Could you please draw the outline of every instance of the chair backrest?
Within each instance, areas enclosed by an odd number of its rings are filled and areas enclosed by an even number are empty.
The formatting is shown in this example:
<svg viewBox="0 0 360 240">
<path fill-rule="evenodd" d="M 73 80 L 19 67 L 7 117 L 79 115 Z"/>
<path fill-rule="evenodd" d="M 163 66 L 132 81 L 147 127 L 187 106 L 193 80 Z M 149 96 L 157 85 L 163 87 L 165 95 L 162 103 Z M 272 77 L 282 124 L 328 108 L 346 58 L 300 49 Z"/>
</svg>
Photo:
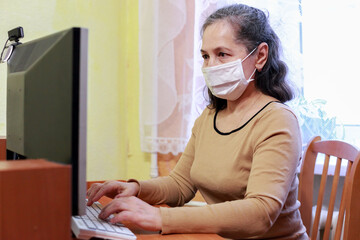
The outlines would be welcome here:
<svg viewBox="0 0 360 240">
<path fill-rule="evenodd" d="M 335 240 L 340 239 L 343 227 L 344 239 L 349 240 L 356 239 L 360 239 L 360 165 L 359 161 L 360 157 L 360 152 L 356 147 L 342 141 L 334 140 L 327 140 L 321 141 L 321 137 L 314 137 L 309 143 L 304 153 L 299 178 L 299 188 L 298 199 L 301 203 L 300 210 L 303 222 L 311 239 L 315 240 L 317 238 L 321 209 L 323 202 L 328 171 L 330 156 L 337 157 L 328 208 L 328 213 L 325 225 L 323 239 L 329 240 L 333 212 L 335 203 L 336 195 L 340 174 L 341 162 L 348 161 L 339 210 L 338 220 L 335 231 Z M 318 153 L 323 153 L 325 158 L 318 196 L 315 217 L 312 224 L 312 209 L 314 185 L 314 173 L 316 160 Z"/>
</svg>

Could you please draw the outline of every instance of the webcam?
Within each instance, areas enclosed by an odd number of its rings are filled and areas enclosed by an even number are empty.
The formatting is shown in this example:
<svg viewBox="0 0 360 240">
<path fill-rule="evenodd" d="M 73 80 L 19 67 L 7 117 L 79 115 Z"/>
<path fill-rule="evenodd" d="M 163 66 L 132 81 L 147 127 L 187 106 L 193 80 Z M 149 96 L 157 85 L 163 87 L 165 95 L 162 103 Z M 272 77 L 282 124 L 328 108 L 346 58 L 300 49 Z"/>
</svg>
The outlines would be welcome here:
<svg viewBox="0 0 360 240">
<path fill-rule="evenodd" d="M 18 27 L 8 31 L 8 38 L 1 52 L 0 57 L 0 63 L 2 63 L 7 62 L 10 58 L 13 52 L 15 47 L 20 44 L 19 39 L 24 37 L 23 27 Z M 14 43 L 12 43 L 8 45 L 7 44 L 9 41 Z M 5 51 L 5 56 L 4 54 Z"/>
<path fill-rule="evenodd" d="M 19 42 L 19 39 L 24 37 L 24 36 L 23 28 L 22 27 L 19 27 L 15 28 L 9 31 L 8 32 L 9 41 L 12 41 Z"/>
</svg>

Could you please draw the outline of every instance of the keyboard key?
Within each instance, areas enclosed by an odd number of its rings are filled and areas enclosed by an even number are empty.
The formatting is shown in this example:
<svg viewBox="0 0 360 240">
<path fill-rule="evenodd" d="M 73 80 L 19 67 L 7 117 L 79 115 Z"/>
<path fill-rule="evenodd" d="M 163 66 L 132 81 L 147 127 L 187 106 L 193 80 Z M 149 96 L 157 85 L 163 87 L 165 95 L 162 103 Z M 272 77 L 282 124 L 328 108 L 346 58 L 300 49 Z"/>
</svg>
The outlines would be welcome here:
<svg viewBox="0 0 360 240">
<path fill-rule="evenodd" d="M 103 224 L 99 221 L 93 221 L 93 222 L 97 229 L 102 230 L 106 230 L 106 229 Z"/>
<path fill-rule="evenodd" d="M 103 223 L 103 224 L 107 231 L 111 232 L 115 232 L 115 230 L 112 226 L 112 225 L 106 222 Z"/>
<path fill-rule="evenodd" d="M 89 227 L 91 229 L 97 229 L 97 228 L 94 223 L 90 220 L 83 219 L 83 220 L 87 227 Z"/>
<path fill-rule="evenodd" d="M 114 228 L 116 232 L 121 233 L 125 232 L 124 229 L 124 228 L 114 225 Z"/>
</svg>

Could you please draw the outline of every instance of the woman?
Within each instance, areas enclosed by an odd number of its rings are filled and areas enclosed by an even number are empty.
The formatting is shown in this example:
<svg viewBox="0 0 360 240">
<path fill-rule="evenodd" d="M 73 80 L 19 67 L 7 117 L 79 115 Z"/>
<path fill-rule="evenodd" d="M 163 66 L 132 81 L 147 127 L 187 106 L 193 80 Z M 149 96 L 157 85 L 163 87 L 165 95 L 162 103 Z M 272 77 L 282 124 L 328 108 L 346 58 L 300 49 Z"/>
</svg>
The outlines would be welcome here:
<svg viewBox="0 0 360 240">
<path fill-rule="evenodd" d="M 299 126 L 295 115 L 283 102 L 290 100 L 293 94 L 285 80 L 286 66 L 279 58 L 279 39 L 270 27 L 266 16 L 262 11 L 245 5 L 238 4 L 220 9 L 208 17 L 202 28 L 203 39 L 201 53 L 204 59 L 203 68 L 204 77 L 209 90 L 210 104 L 195 122 L 189 142 L 176 167 L 169 176 L 140 182 L 134 180 L 124 183 L 114 181 L 95 185 L 88 190 L 89 205 L 104 195 L 115 198 L 102 212 L 98 217 L 105 218 L 114 213 L 119 213 L 111 221 L 130 221 L 147 230 L 160 230 L 164 233 L 216 233 L 228 238 L 245 239 L 308 239 L 300 217 L 297 195 L 298 180 L 296 175 L 301 153 L 301 143 Z M 209 205 L 202 207 L 179 207 L 192 199 L 198 189 Z M 155 208 L 148 204 L 165 203 L 175 208 Z"/>
</svg>

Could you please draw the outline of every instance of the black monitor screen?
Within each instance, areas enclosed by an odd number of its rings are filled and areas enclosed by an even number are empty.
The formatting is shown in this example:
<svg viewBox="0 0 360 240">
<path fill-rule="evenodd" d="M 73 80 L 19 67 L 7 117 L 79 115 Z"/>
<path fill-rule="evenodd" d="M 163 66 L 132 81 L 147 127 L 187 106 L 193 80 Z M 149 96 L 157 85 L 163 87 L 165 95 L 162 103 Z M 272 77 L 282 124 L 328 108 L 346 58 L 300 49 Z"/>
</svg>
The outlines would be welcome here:
<svg viewBox="0 0 360 240">
<path fill-rule="evenodd" d="M 72 165 L 72 215 L 83 215 L 85 211 L 86 177 L 86 143 L 87 87 L 87 62 L 88 30 L 81 28 L 73 28 L 21 44 L 16 46 L 8 62 L 7 89 L 7 159 L 23 158 L 30 159 L 44 158 L 56 162 Z"/>
</svg>

